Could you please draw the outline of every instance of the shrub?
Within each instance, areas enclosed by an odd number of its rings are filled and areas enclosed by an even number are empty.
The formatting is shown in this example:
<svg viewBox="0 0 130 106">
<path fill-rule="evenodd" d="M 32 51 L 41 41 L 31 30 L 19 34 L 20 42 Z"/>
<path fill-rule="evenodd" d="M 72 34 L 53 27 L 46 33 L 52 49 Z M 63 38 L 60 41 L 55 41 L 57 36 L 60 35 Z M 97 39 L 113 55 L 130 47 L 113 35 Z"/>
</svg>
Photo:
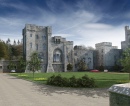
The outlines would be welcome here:
<svg viewBox="0 0 130 106">
<path fill-rule="evenodd" d="M 60 74 L 56 76 L 54 75 L 52 76 L 47 79 L 47 84 L 49 85 L 62 86 L 60 87 L 67 86 L 67 78 L 62 78 Z"/>
<path fill-rule="evenodd" d="M 73 65 L 69 63 L 67 66 L 67 70 L 70 71 L 72 71 L 73 67 Z"/>
<path fill-rule="evenodd" d="M 81 87 L 83 86 L 84 87 L 91 87 L 89 88 L 95 87 L 95 82 L 93 78 L 90 78 L 86 75 L 85 75 L 79 80 L 79 85 L 80 83 Z"/>
<path fill-rule="evenodd" d="M 62 75 L 58 75 L 56 76 L 54 75 L 50 77 L 47 79 L 47 84 L 49 85 L 53 85 L 63 87 L 88 87 L 89 88 L 96 87 L 95 82 L 96 81 L 92 78 L 90 78 L 86 75 L 85 75 L 81 78 L 75 78 L 75 76 L 71 76 L 73 77 L 66 79 L 68 78 L 62 77 L 60 76 Z"/>
<path fill-rule="evenodd" d="M 72 76 L 72 77 L 68 79 L 68 85 L 71 87 L 77 87 L 77 78 L 76 80 L 75 76 Z"/>
</svg>

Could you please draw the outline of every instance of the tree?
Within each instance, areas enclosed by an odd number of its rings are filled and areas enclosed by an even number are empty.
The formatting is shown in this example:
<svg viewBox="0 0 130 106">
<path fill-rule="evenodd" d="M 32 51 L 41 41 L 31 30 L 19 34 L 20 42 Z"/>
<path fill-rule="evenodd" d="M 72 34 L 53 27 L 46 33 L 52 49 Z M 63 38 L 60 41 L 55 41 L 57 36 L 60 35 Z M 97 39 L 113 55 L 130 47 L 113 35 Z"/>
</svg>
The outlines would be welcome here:
<svg viewBox="0 0 130 106">
<path fill-rule="evenodd" d="M 123 53 L 123 58 L 121 60 L 121 64 L 123 67 L 123 69 L 129 73 L 129 81 L 130 79 L 130 48 L 126 49 Z"/>
<path fill-rule="evenodd" d="M 101 65 L 98 67 L 99 71 L 104 71 L 104 67 L 105 66 Z"/>
<path fill-rule="evenodd" d="M 38 57 L 38 53 L 34 52 L 33 52 L 30 57 L 30 61 L 28 61 L 28 69 L 33 72 L 33 77 L 34 79 L 34 75 L 35 71 L 37 71 L 41 69 L 41 61 Z"/>
<path fill-rule="evenodd" d="M 15 70 L 16 69 L 16 65 L 11 61 L 10 61 L 8 66 L 7 66 L 9 70 Z"/>
<path fill-rule="evenodd" d="M 8 52 L 6 44 L 2 41 L 0 41 L 0 59 L 5 58 L 3 59 L 8 59 Z"/>
<path fill-rule="evenodd" d="M 81 71 L 87 70 L 87 66 L 84 60 L 85 59 L 82 59 L 78 62 L 77 67 L 78 65 L 78 70 Z"/>
<path fill-rule="evenodd" d="M 19 39 L 17 42 L 18 46 L 20 43 Z"/>
<path fill-rule="evenodd" d="M 20 72 L 25 72 L 26 66 L 26 62 L 23 58 L 22 56 L 19 60 L 18 64 L 18 68 Z"/>
<path fill-rule="evenodd" d="M 67 66 L 67 70 L 70 71 L 72 71 L 73 67 L 73 65 L 69 63 Z"/>
</svg>

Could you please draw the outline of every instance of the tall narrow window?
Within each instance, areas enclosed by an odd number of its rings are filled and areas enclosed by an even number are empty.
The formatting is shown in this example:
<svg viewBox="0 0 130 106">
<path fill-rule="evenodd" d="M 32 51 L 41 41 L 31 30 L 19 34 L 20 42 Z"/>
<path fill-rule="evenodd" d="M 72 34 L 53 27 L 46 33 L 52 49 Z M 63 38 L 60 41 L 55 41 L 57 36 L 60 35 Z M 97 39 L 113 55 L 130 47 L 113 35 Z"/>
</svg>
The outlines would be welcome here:
<svg viewBox="0 0 130 106">
<path fill-rule="evenodd" d="M 42 37 L 42 40 L 46 40 L 46 36 L 44 34 Z"/>
<path fill-rule="evenodd" d="M 43 48 L 45 51 L 46 47 L 46 44 L 43 44 Z"/>
<path fill-rule="evenodd" d="M 46 36 L 44 36 L 45 41 L 46 40 Z"/>
<path fill-rule="evenodd" d="M 30 43 L 30 48 L 32 48 L 32 43 Z"/>
<path fill-rule="evenodd" d="M 38 37 L 40 36 L 36 35 L 36 39 L 40 38 Z"/>
<path fill-rule="evenodd" d="M 61 50 L 57 49 L 56 49 L 53 54 L 53 61 L 56 62 L 61 62 L 62 60 L 62 55 Z"/>
<path fill-rule="evenodd" d="M 36 50 L 38 50 L 38 44 L 36 44 Z"/>
<path fill-rule="evenodd" d="M 30 37 L 32 37 L 32 34 L 30 34 Z"/>
</svg>

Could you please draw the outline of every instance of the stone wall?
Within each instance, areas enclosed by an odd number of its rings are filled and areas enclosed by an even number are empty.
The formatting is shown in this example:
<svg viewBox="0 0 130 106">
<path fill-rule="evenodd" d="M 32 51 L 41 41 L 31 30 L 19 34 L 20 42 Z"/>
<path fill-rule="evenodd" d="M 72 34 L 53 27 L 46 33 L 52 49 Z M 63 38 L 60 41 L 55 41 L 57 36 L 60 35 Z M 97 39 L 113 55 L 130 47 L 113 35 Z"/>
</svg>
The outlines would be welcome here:
<svg viewBox="0 0 130 106">
<path fill-rule="evenodd" d="M 8 69 L 8 64 L 9 66 L 10 62 L 16 65 L 16 69 L 15 69 L 17 72 L 17 65 L 18 61 L 16 60 L 8 61 L 10 60 L 0 60 L 0 72 L 7 73 L 5 72 L 9 72 L 12 71 Z"/>
<path fill-rule="evenodd" d="M 109 95 L 110 106 L 130 106 L 130 83 L 125 83 L 127 84 L 123 84 L 113 85 L 113 86 L 109 88 L 109 93 L 110 97 Z"/>
</svg>

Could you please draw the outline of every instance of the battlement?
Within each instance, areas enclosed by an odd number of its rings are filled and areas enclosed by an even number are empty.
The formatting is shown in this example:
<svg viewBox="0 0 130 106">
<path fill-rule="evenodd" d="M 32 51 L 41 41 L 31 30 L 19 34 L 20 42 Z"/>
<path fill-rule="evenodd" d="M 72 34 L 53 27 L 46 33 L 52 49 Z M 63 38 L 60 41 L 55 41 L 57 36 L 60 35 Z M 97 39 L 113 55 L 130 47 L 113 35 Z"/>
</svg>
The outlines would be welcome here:
<svg viewBox="0 0 130 106">
<path fill-rule="evenodd" d="M 110 42 L 103 42 L 95 44 L 96 47 L 105 46 L 112 46 L 112 43 Z"/>
<path fill-rule="evenodd" d="M 129 27 L 130 26 L 125 26 L 125 30 L 130 30 Z"/>
<path fill-rule="evenodd" d="M 50 31 L 51 27 L 52 26 L 38 26 L 34 24 L 26 24 L 25 27 L 26 30 L 31 31 L 40 31 L 45 29 L 46 28 L 50 30 L 49 33 L 51 30 Z"/>
<path fill-rule="evenodd" d="M 72 45 L 73 45 L 73 41 L 67 41 L 67 44 Z"/>
</svg>

